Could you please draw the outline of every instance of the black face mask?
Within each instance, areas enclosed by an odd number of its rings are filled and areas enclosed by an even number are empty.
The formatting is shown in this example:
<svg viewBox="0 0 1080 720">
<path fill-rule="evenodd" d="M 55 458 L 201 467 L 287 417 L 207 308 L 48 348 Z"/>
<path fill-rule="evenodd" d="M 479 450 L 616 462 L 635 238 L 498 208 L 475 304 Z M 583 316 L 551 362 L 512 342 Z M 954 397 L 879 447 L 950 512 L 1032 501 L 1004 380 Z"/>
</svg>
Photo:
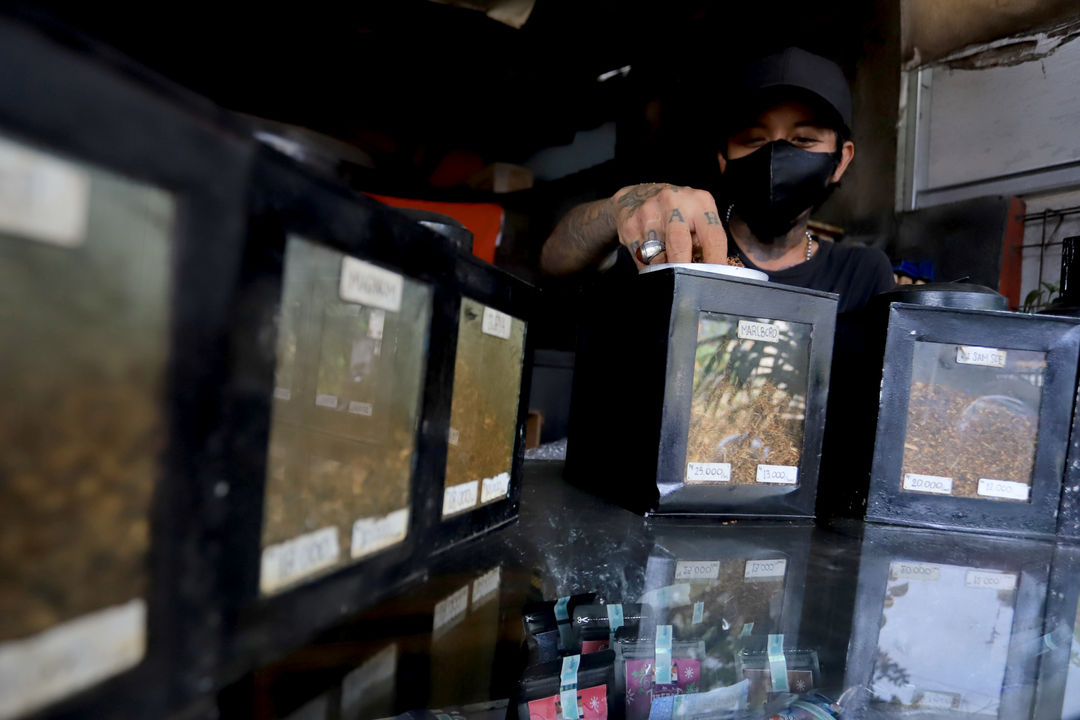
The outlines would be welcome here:
<svg viewBox="0 0 1080 720">
<path fill-rule="evenodd" d="M 778 140 L 762 146 L 746 156 L 728 161 L 722 178 L 727 197 L 734 205 L 734 210 L 759 241 L 768 243 L 787 234 L 794 226 L 802 213 L 819 205 L 828 197 L 835 185 L 830 185 L 829 180 L 839 164 L 841 152 L 825 153 L 811 152 L 801 149 L 786 141 Z"/>
</svg>

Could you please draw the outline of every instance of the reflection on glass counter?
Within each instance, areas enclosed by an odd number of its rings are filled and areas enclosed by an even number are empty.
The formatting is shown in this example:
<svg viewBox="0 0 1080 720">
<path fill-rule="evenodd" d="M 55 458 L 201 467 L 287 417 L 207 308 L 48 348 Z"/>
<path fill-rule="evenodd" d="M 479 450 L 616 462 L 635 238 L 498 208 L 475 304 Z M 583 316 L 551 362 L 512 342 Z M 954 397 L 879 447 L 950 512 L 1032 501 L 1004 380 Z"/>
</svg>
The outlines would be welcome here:
<svg viewBox="0 0 1080 720">
<path fill-rule="evenodd" d="M 465 297 L 462 301 L 459 318 L 442 515 L 446 517 L 505 499 L 509 494 L 517 431 L 526 326 L 524 321 Z"/>
<path fill-rule="evenodd" d="M 904 491 L 930 493 L 1013 502 L 1029 502 L 1037 438 L 1041 395 L 1047 368 L 1045 352 L 916 341 L 913 348 L 912 373 L 904 447 L 901 484 Z"/>
<path fill-rule="evenodd" d="M 273 413 L 265 498 L 260 585 L 263 593 L 274 593 L 310 576 L 371 555 L 404 540 L 409 522 L 409 501 L 432 296 L 429 286 L 298 237 L 288 238 L 279 324 Z"/>
<path fill-rule="evenodd" d="M 757 483 L 797 486 L 806 410 L 811 324 L 702 312 L 699 321 L 687 447 L 687 483 L 727 482 L 746 485 Z"/>
<path fill-rule="evenodd" d="M 14 717 L 138 664 L 145 652 L 151 500 L 161 473 L 170 420 L 165 403 L 165 377 L 169 353 L 172 237 L 176 203 L 166 192 L 93 167 L 73 163 L 0 138 L 0 348 L 0 388 L 0 435 L 5 441 L 0 458 L 0 696 L 0 718 Z"/>
</svg>

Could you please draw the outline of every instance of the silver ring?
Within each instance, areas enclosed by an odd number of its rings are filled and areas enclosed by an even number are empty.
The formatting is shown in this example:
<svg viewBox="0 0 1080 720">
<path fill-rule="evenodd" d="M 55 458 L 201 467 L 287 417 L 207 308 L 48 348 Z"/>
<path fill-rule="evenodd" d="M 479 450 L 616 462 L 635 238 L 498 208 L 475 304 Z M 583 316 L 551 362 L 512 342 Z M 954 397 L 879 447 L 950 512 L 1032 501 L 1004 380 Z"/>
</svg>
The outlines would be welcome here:
<svg viewBox="0 0 1080 720">
<path fill-rule="evenodd" d="M 649 239 L 640 246 L 640 253 L 642 261 L 647 265 L 653 259 L 665 250 L 664 244 L 658 240 L 654 239 Z"/>
</svg>

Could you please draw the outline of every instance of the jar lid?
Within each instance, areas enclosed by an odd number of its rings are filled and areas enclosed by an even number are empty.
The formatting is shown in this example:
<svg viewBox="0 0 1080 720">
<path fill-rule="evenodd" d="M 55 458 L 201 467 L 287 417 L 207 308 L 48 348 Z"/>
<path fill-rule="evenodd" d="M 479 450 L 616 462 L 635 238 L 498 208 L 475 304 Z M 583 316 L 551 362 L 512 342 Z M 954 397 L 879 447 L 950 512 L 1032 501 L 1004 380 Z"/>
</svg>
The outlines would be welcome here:
<svg viewBox="0 0 1080 720">
<path fill-rule="evenodd" d="M 988 310 L 1008 310 L 1007 298 L 991 288 L 971 283 L 951 282 L 942 282 L 917 285 L 902 285 L 875 296 L 874 302 L 891 303 L 898 302 L 946 308 Z"/>
</svg>

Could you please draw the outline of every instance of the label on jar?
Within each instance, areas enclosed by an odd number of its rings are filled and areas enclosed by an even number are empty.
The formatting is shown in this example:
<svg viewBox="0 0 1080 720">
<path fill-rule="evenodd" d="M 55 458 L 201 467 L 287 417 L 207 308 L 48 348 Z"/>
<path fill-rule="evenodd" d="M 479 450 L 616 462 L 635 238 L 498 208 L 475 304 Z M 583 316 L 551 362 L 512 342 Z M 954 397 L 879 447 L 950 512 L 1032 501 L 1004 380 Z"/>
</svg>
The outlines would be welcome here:
<svg viewBox="0 0 1080 720">
<path fill-rule="evenodd" d="M 445 488 L 443 508 L 443 517 L 454 514 L 473 508 L 477 503 L 479 491 L 479 482 L 474 480 L 466 483 Z"/>
<path fill-rule="evenodd" d="M 1005 368 L 1007 355 L 1006 351 L 994 348 L 973 346 L 958 346 L 956 362 L 960 364 Z"/>
<path fill-rule="evenodd" d="M 903 483 L 903 489 L 911 491 L 924 492 L 946 495 L 952 495 L 953 478 L 947 477 L 917 474 L 911 473 L 905 473 Z"/>
<path fill-rule="evenodd" d="M 383 337 L 385 325 L 385 311 L 381 309 L 372 309 L 369 316 L 368 333 L 368 337 L 372 339 L 381 340 Z"/>
<path fill-rule="evenodd" d="M 948 710 L 960 707 L 960 694 L 937 691 L 923 691 L 916 704 L 917 707 L 935 710 Z"/>
<path fill-rule="evenodd" d="M 472 588 L 472 604 L 475 606 L 479 601 L 483 600 L 497 592 L 500 584 L 500 572 L 501 568 L 497 566 L 473 581 Z"/>
<path fill-rule="evenodd" d="M 726 483 L 731 481 L 731 463 L 704 463 L 690 462 L 687 465 L 686 482 L 709 482 Z"/>
<path fill-rule="evenodd" d="M 71 163 L 0 138 L 0 231 L 53 245 L 70 248 L 82 245 L 86 238 L 90 188 L 90 179 L 87 173 Z"/>
<path fill-rule="evenodd" d="M 794 466 L 762 465 L 758 465 L 756 479 L 757 483 L 774 484 L 782 484 L 793 485 L 797 484 L 798 468 Z"/>
<path fill-rule="evenodd" d="M 0 718 L 20 717 L 59 699 L 73 694 L 137 665 L 144 656 L 146 635 L 146 603 L 139 598 L 121 605 L 105 608 L 57 625 L 27 638 L 0 642 Z"/>
<path fill-rule="evenodd" d="M 401 275 L 355 258 L 347 256 L 342 259 L 339 293 L 342 300 L 394 312 L 400 311 L 403 296 L 404 280 Z"/>
<path fill-rule="evenodd" d="M 986 478 L 979 478 L 977 493 L 981 496 L 1026 501 L 1030 498 L 1030 487 L 1024 483 Z"/>
<path fill-rule="evenodd" d="M 786 570 L 786 559 L 768 559 L 766 560 L 750 560 L 746 561 L 744 572 L 744 579 L 765 579 L 782 578 Z"/>
<path fill-rule="evenodd" d="M 481 503 L 486 503 L 494 500 L 506 498 L 509 494 L 510 474 L 506 471 L 493 477 L 483 479 L 481 486 Z"/>
<path fill-rule="evenodd" d="M 265 593 L 273 592 L 291 583 L 335 564 L 338 560 L 340 552 L 337 527 L 329 526 L 313 532 L 299 536 L 288 541 L 267 547 L 262 554 L 260 580 L 260 588 Z"/>
<path fill-rule="evenodd" d="M 718 578 L 720 565 L 719 561 L 677 561 L 676 565 L 675 576 L 675 580 L 710 580 Z"/>
<path fill-rule="evenodd" d="M 467 584 L 436 604 L 433 613 L 433 630 L 437 631 L 464 615 L 468 606 L 470 586 Z"/>
<path fill-rule="evenodd" d="M 489 307 L 485 307 L 483 312 L 482 323 L 482 332 L 486 334 L 505 339 L 509 339 L 512 327 L 512 320 L 511 316 Z"/>
<path fill-rule="evenodd" d="M 739 339 L 769 342 L 778 342 L 780 338 L 779 328 L 775 325 L 771 324 L 744 320 L 740 320 L 738 324 L 737 335 Z"/>
<path fill-rule="evenodd" d="M 355 401 L 350 401 L 348 408 L 348 413 L 369 417 L 373 415 L 373 405 L 370 403 Z"/>
<path fill-rule="evenodd" d="M 910 581 L 914 580 L 928 582 L 936 582 L 940 580 L 941 576 L 941 567 L 933 564 L 910 562 L 896 562 L 891 565 L 890 570 L 895 572 L 898 580 Z"/>
<path fill-rule="evenodd" d="M 316 394 L 315 404 L 320 407 L 331 409 L 336 409 L 338 405 L 338 396 L 327 394 Z"/>
<path fill-rule="evenodd" d="M 363 518 L 354 522 L 352 532 L 351 554 L 354 559 L 366 556 L 393 545 L 406 538 L 409 512 L 406 507 L 381 517 Z"/>
<path fill-rule="evenodd" d="M 973 570 L 968 570 L 965 577 L 965 585 L 970 588 L 985 589 L 1010 591 L 1015 589 L 1017 584 L 1017 578 L 1016 574 L 991 571 Z"/>
</svg>

